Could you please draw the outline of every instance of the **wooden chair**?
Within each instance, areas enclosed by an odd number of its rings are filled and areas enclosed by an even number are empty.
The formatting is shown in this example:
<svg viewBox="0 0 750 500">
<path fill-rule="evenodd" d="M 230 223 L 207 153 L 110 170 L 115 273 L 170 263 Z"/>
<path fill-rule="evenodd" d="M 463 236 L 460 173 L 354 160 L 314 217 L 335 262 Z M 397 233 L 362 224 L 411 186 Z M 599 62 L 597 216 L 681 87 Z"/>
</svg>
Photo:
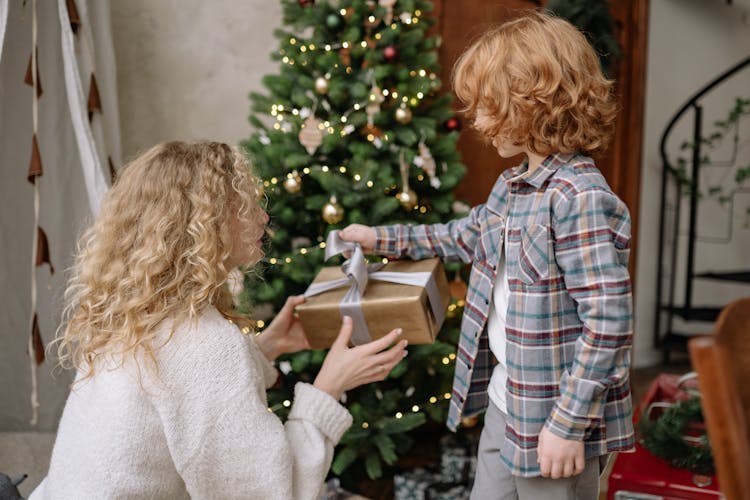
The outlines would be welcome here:
<svg viewBox="0 0 750 500">
<path fill-rule="evenodd" d="M 750 499 L 750 297 L 732 302 L 724 308 L 715 325 L 713 335 L 691 339 L 688 345 L 691 361 L 697 374 L 702 397 L 703 411 L 711 444 L 721 490 L 729 500 L 741 500 Z"/>
</svg>

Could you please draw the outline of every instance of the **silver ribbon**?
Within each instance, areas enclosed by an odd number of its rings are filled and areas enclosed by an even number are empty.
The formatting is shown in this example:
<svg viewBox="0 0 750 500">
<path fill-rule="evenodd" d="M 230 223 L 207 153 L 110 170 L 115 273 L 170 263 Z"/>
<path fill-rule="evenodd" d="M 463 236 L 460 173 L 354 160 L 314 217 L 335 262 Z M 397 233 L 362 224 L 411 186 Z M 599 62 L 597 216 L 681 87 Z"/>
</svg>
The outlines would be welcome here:
<svg viewBox="0 0 750 500">
<path fill-rule="evenodd" d="M 325 259 L 347 252 L 351 254 L 341 267 L 342 271 L 347 277 L 320 283 L 312 283 L 304 293 L 304 297 L 310 297 L 349 285 L 350 287 L 341 302 L 339 308 L 342 317 L 348 315 L 353 319 L 353 329 L 352 340 L 353 344 L 360 345 L 371 341 L 372 339 L 364 317 L 361 304 L 369 279 L 426 288 L 430 308 L 436 320 L 438 329 L 442 324 L 445 316 L 445 311 L 442 307 L 440 294 L 432 273 L 424 272 L 398 272 L 378 271 L 385 265 L 381 264 L 367 264 L 361 246 L 357 243 L 341 240 L 338 230 L 329 232 L 326 243 Z"/>
</svg>

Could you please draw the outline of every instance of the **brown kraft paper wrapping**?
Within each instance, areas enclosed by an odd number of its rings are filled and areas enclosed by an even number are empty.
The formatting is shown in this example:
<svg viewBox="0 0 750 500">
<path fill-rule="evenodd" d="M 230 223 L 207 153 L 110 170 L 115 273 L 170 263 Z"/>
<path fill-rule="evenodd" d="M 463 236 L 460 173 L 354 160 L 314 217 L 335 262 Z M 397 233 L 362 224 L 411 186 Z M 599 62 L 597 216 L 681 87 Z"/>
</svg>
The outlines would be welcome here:
<svg viewBox="0 0 750 500">
<path fill-rule="evenodd" d="M 408 340 L 409 344 L 428 344 L 433 342 L 442 324 L 437 323 L 429 305 L 426 288 L 417 286 L 398 284 L 370 279 L 361 300 L 361 308 L 372 340 L 382 337 L 395 328 L 403 328 L 402 338 Z M 329 348 L 339 333 L 342 320 L 339 306 L 349 287 L 348 285 L 309 298 L 296 309 L 313 349 Z M 379 271 L 410 273 L 419 272 L 428 272 L 432 274 L 439 291 L 441 303 L 437 306 L 445 310 L 450 303 L 449 288 L 442 263 L 438 257 L 419 261 L 391 261 Z M 326 282 L 346 277 L 339 267 L 323 267 L 312 283 Z"/>
</svg>

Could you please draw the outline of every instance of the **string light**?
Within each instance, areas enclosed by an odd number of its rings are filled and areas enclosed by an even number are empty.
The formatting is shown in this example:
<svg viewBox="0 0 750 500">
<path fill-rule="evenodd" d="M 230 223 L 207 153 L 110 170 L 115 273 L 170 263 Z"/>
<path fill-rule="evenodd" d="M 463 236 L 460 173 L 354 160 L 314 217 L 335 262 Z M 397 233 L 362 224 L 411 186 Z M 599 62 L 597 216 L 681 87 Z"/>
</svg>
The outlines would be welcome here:
<svg viewBox="0 0 750 500">
<path fill-rule="evenodd" d="M 283 407 L 287 408 L 292 405 L 290 400 L 284 400 L 283 402 L 268 408 L 268 411 L 273 413 L 279 411 Z M 451 397 L 450 393 L 446 393 L 441 396 L 431 396 L 428 400 L 430 404 L 437 404 L 440 399 L 449 400 Z M 420 411 L 421 407 L 427 404 L 422 405 L 418 404 L 412 404 L 411 408 L 411 412 L 416 413 Z M 395 419 L 402 419 L 407 411 L 399 411 L 394 414 Z M 370 427 L 370 423 L 364 420 L 361 424 L 362 429 L 367 429 Z"/>
</svg>

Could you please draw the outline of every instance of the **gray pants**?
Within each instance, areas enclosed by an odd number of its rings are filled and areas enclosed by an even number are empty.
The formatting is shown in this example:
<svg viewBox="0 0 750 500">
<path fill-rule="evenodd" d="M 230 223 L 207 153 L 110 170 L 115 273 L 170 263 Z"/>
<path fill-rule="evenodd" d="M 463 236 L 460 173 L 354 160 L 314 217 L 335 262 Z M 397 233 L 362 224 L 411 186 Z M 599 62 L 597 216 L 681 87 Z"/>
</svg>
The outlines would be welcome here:
<svg viewBox="0 0 750 500">
<path fill-rule="evenodd" d="M 599 491 L 600 457 L 595 457 L 586 461 L 584 472 L 579 475 L 566 478 L 555 479 L 540 477 L 524 478 L 512 475 L 500 458 L 500 448 L 505 439 L 505 415 L 491 402 L 487 411 L 478 449 L 478 460 L 475 480 L 471 494 L 470 500 L 597 500 Z M 602 464 L 606 463 L 606 457 L 602 457 Z"/>
</svg>

